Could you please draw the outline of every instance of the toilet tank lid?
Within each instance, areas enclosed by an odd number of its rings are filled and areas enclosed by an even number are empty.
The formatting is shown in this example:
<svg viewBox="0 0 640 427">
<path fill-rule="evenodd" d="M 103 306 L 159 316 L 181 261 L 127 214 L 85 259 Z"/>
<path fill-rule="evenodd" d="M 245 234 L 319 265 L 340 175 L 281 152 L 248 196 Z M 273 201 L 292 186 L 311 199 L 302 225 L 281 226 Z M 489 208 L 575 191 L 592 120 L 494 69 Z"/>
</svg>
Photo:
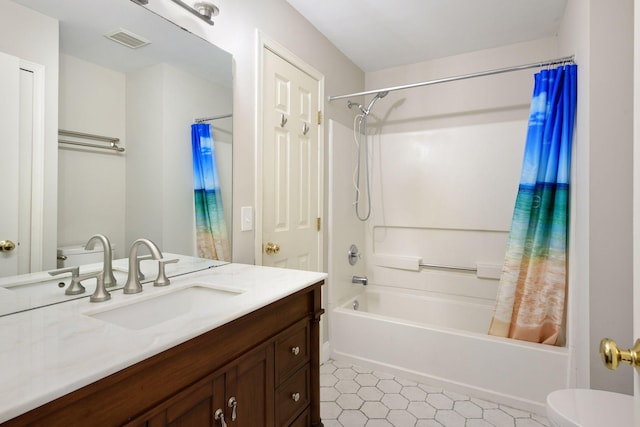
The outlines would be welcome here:
<svg viewBox="0 0 640 427">
<path fill-rule="evenodd" d="M 104 250 L 101 245 L 97 244 L 94 249 L 88 250 L 84 248 L 84 245 L 79 245 L 75 245 L 65 246 L 57 248 L 57 255 L 59 256 L 63 255 L 65 256 L 86 254 L 95 253 L 102 253 Z M 114 249 L 114 245 L 112 245 L 112 250 Z"/>
</svg>

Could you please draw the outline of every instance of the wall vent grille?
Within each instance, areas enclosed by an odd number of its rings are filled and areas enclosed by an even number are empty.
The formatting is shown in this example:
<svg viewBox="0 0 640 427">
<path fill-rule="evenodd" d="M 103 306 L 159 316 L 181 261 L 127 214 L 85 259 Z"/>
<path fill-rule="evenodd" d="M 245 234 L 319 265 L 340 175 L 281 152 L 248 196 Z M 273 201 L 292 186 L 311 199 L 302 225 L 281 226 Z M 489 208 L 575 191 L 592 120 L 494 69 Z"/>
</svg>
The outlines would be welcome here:
<svg viewBox="0 0 640 427">
<path fill-rule="evenodd" d="M 105 38 L 106 37 L 111 40 L 133 49 L 136 49 L 151 43 L 150 41 L 130 31 L 120 28 L 105 34 Z"/>
</svg>

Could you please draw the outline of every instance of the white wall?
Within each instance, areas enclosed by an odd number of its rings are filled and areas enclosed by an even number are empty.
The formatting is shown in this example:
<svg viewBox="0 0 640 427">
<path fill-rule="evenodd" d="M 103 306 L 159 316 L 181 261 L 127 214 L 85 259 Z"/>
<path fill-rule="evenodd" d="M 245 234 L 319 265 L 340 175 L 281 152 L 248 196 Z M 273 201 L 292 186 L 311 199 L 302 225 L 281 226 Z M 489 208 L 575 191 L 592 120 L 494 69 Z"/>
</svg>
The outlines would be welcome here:
<svg viewBox="0 0 640 427">
<path fill-rule="evenodd" d="M 52 269 L 56 267 L 57 227 L 57 172 L 58 150 L 57 146 L 58 112 L 58 21 L 6 0 L 0 0 L 0 51 L 37 63 L 45 67 L 45 113 L 44 136 L 45 140 L 44 157 L 44 202 L 43 269 Z"/>
<path fill-rule="evenodd" d="M 124 225 L 125 221 L 125 167 L 126 155 L 115 152 L 61 145 L 58 160 L 58 246 L 85 244 L 90 236 L 97 233 L 106 234 L 115 248 L 114 258 L 125 257 Z M 71 56 L 62 54 L 60 58 L 59 102 L 59 128 L 66 130 L 119 138 L 119 145 L 127 147 L 125 131 L 126 114 L 125 101 L 125 74 L 117 72 Z"/>
</svg>

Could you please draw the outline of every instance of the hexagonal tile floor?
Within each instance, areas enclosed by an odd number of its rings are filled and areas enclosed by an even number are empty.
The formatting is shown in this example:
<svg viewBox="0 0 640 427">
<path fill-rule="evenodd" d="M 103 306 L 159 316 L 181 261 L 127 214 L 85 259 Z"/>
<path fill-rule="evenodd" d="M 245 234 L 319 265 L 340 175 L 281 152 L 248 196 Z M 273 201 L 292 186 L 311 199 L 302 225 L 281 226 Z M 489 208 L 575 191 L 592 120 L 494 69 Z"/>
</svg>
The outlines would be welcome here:
<svg viewBox="0 0 640 427">
<path fill-rule="evenodd" d="M 390 375 L 333 360 L 329 360 L 320 367 L 321 396 L 321 416 L 325 427 L 443 427 L 536 427 L 549 426 L 548 421 L 541 416 L 505 406 L 421 384 Z"/>
</svg>

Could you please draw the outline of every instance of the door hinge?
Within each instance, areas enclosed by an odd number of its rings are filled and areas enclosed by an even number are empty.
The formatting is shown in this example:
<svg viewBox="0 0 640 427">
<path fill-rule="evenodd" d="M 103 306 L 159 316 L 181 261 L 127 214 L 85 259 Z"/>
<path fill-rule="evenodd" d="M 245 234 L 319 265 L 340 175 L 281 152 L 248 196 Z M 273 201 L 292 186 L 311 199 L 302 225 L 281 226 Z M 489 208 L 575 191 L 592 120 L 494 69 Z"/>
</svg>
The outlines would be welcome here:
<svg viewBox="0 0 640 427">
<path fill-rule="evenodd" d="M 320 111 L 318 111 L 317 116 L 317 123 L 318 125 L 322 124 L 322 112 Z"/>
<path fill-rule="evenodd" d="M 317 219 L 316 225 L 317 223 L 317 231 L 319 232 L 321 229 L 321 219 L 319 216 Z"/>
</svg>

